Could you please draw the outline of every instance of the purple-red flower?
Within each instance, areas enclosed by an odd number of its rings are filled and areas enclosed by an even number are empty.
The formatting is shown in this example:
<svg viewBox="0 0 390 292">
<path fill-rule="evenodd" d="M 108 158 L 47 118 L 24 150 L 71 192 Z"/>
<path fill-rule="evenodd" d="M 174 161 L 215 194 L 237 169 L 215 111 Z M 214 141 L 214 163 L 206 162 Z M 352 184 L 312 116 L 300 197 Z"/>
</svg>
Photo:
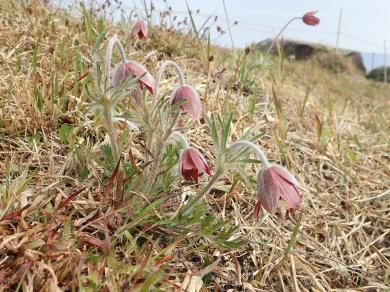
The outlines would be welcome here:
<svg viewBox="0 0 390 292">
<path fill-rule="evenodd" d="M 310 11 L 312 12 L 308 12 L 303 15 L 302 19 L 305 24 L 313 26 L 318 25 L 320 23 L 320 19 L 313 14 L 315 14 L 319 11 Z"/>
<path fill-rule="evenodd" d="M 142 20 L 138 20 L 134 25 L 132 32 L 132 36 L 134 37 L 138 37 L 139 39 L 143 39 L 148 37 L 148 28 L 146 23 Z"/>
<path fill-rule="evenodd" d="M 187 180 L 191 180 L 198 183 L 199 172 L 204 173 L 211 175 L 211 173 L 206 161 L 203 156 L 199 152 L 199 151 L 191 147 L 189 147 L 183 151 L 180 162 L 179 169 L 183 177 Z"/>
<path fill-rule="evenodd" d="M 171 97 L 171 104 L 175 104 L 177 102 L 181 100 L 187 100 L 181 106 L 182 109 L 193 118 L 198 121 L 202 115 L 203 109 L 200 98 L 198 94 L 192 87 L 187 85 L 183 85 L 183 86 L 178 87 L 173 93 Z"/>
<path fill-rule="evenodd" d="M 119 87 L 125 78 L 127 78 L 130 74 L 131 78 L 138 78 L 142 76 L 139 81 L 139 85 L 142 90 L 145 87 L 152 95 L 155 82 L 154 78 L 143 65 L 135 61 L 127 61 L 127 63 L 119 65 L 115 70 L 113 74 L 112 83 L 113 87 Z"/>
<path fill-rule="evenodd" d="M 277 165 L 273 165 L 262 169 L 258 174 L 257 180 L 258 200 L 255 209 L 255 215 L 257 218 L 262 206 L 268 213 L 274 214 L 278 205 L 280 199 L 286 202 L 288 209 L 296 210 L 299 209 L 301 202 L 301 197 L 298 190 L 299 186 L 295 178 L 285 169 Z"/>
</svg>

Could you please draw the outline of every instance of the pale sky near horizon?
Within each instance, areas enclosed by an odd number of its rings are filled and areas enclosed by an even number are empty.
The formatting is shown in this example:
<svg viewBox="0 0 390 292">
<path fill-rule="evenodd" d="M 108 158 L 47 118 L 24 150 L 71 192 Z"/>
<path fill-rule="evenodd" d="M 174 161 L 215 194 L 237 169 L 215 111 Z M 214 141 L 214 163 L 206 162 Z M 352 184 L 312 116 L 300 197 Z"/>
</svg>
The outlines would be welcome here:
<svg viewBox="0 0 390 292">
<path fill-rule="evenodd" d="M 367 52 L 376 52 L 383 53 L 383 42 L 386 38 L 390 48 L 390 0 L 297 0 L 293 1 L 283 0 L 268 1 L 264 0 L 226 0 L 226 4 L 230 21 L 239 21 L 239 26 L 231 26 L 234 39 L 238 46 L 242 47 L 251 42 L 256 42 L 268 37 L 272 37 L 290 18 L 301 15 L 308 11 L 319 10 L 317 15 L 321 20 L 320 25 L 313 27 L 307 26 L 299 21 L 294 21 L 284 34 L 285 37 L 327 44 L 334 46 L 336 42 L 336 35 L 340 10 L 343 9 L 341 26 L 340 47 Z M 215 14 L 224 19 L 223 0 L 187 0 L 191 10 L 200 9 L 200 13 L 208 15 Z M 171 5 L 174 11 L 186 11 L 186 5 L 184 0 L 167 0 L 168 5 Z M 164 1 L 153 1 L 156 7 L 161 8 L 165 6 Z M 225 45 L 230 44 L 227 34 L 220 42 Z M 127 3 L 141 3 L 137 1 L 123 1 Z"/>
<path fill-rule="evenodd" d="M 375 53 L 375 65 L 383 64 L 384 40 L 387 40 L 387 64 L 390 64 L 390 0 L 297 0 L 293 1 L 283 0 L 225 0 L 230 22 L 238 21 L 238 25 L 231 27 L 235 46 L 240 47 L 275 36 L 281 27 L 290 19 L 295 16 L 300 16 L 309 11 L 318 10 L 317 15 L 321 20 L 319 25 L 314 27 L 305 25 L 300 21 L 293 22 L 284 33 L 282 37 L 335 46 L 340 9 L 343 9 L 339 47 L 363 52 L 366 64 L 371 62 L 371 53 Z M 226 30 L 226 22 L 223 5 L 223 0 L 187 0 L 189 6 L 194 13 L 194 17 L 198 26 L 210 15 L 218 15 L 219 19 L 218 23 Z M 153 2 L 157 10 L 163 10 L 170 5 L 177 17 L 182 18 L 188 15 L 185 0 L 166 0 L 166 4 L 163 0 L 154 0 Z M 122 0 L 125 8 L 132 8 L 135 4 L 139 9 L 143 7 L 144 0 Z M 230 46 L 231 42 L 227 33 L 216 40 L 216 43 L 225 46 Z M 218 36 L 215 25 L 211 28 L 212 38 Z M 53 0 L 54 3 L 69 3 L 74 0 Z M 200 15 L 194 12 L 200 8 Z M 94 0 L 94 2 L 104 2 L 104 0 Z M 92 0 L 83 0 L 87 3 Z M 148 4 L 151 0 L 145 0 Z"/>
</svg>

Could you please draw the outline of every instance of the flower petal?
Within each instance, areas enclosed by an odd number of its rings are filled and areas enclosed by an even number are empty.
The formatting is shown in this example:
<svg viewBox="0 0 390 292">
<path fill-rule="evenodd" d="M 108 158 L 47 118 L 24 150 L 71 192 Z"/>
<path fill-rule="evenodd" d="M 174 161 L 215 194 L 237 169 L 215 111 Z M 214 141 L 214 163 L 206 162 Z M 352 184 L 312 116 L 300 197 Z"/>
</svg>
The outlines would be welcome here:
<svg viewBox="0 0 390 292">
<path fill-rule="evenodd" d="M 280 176 L 281 176 L 286 180 L 297 186 L 299 185 L 297 181 L 293 175 L 286 169 L 281 166 L 277 165 L 272 165 L 271 167 L 275 173 L 276 173 Z"/>
<path fill-rule="evenodd" d="M 296 179 L 286 170 L 279 166 L 275 165 L 271 167 L 271 174 L 273 179 L 277 184 L 280 198 L 285 201 L 289 209 L 295 209 L 293 210 L 299 209 L 301 202 L 301 197 L 297 188 Z"/>
<path fill-rule="evenodd" d="M 284 180 L 284 183 L 280 183 L 279 187 L 280 191 L 280 197 L 285 201 L 288 208 L 291 209 L 295 210 L 299 209 L 301 202 L 301 197 L 299 194 L 298 190 L 295 186 L 282 178 L 282 180 Z"/>
<path fill-rule="evenodd" d="M 258 200 L 262 207 L 269 213 L 274 214 L 278 205 L 280 197 L 280 193 L 277 184 L 274 180 L 273 176 L 271 174 L 271 168 L 265 168 L 258 173 L 257 180 Z"/>
<path fill-rule="evenodd" d="M 195 165 L 197 169 L 204 173 L 206 173 L 209 175 L 211 175 L 211 173 L 206 161 L 203 156 L 199 153 L 199 151 L 193 148 L 190 148 L 189 150 L 189 154 L 191 158 L 194 165 Z"/>
<path fill-rule="evenodd" d="M 319 24 L 320 23 L 320 19 L 313 14 L 315 14 L 319 11 L 311 11 L 306 13 L 305 13 L 302 18 L 303 22 L 308 25 L 314 26 Z"/>
<path fill-rule="evenodd" d="M 133 37 L 137 37 L 137 35 L 140 39 L 147 38 L 148 34 L 148 28 L 146 24 L 143 20 L 138 20 L 134 25 L 132 32 Z"/>
<path fill-rule="evenodd" d="M 113 88 L 119 87 L 122 82 L 126 78 L 131 74 L 131 78 L 138 78 L 142 76 L 139 81 L 141 85 L 146 87 L 149 92 L 153 94 L 153 90 L 155 82 L 154 78 L 143 65 L 135 61 L 129 61 L 125 64 L 119 64 L 113 73 L 112 84 Z"/>
<path fill-rule="evenodd" d="M 188 114 L 196 120 L 199 120 L 203 112 L 203 109 L 201 101 L 199 96 L 197 92 L 191 87 L 187 85 L 183 85 L 183 86 L 178 87 L 174 92 L 171 97 L 171 103 L 174 104 L 174 103 L 184 99 L 187 100 L 186 102 L 181 105 L 182 109 Z"/>
<path fill-rule="evenodd" d="M 261 211 L 261 207 L 262 207 L 260 202 L 259 200 L 256 204 L 254 211 L 255 218 L 258 219 Z"/>
<path fill-rule="evenodd" d="M 181 161 L 182 169 L 185 170 L 189 170 L 194 168 L 195 166 L 189 152 L 190 149 L 186 149 L 182 154 Z"/>
</svg>

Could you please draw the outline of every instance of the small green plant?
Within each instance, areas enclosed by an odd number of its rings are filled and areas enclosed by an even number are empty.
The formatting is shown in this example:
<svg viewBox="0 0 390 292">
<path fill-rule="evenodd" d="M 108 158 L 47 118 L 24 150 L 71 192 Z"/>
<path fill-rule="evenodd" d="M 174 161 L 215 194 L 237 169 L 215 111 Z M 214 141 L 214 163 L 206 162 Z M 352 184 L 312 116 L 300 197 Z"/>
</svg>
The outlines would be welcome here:
<svg viewBox="0 0 390 292">
<path fill-rule="evenodd" d="M 317 148 L 320 152 L 321 153 L 325 153 L 328 143 L 328 135 L 323 123 L 317 114 L 315 116 L 315 125 L 317 140 Z"/>
<path fill-rule="evenodd" d="M 91 107 L 95 108 L 102 116 L 105 123 L 110 142 L 114 160 L 117 167 L 121 164 L 122 150 L 120 146 L 116 124 L 123 121 L 133 129 L 138 129 L 144 132 L 145 158 L 142 172 L 137 176 L 133 177 L 133 183 L 124 188 L 125 192 L 132 191 L 132 186 L 137 185 L 137 189 L 144 193 L 149 200 L 159 200 L 168 193 L 174 178 L 180 176 L 189 181 L 199 183 L 199 174 L 204 173 L 212 177 L 199 194 L 191 198 L 176 213 L 181 224 L 186 216 L 191 216 L 202 198 L 209 193 L 215 183 L 230 170 L 239 169 L 244 165 L 253 161 L 247 158 L 248 150 L 254 151 L 259 159 L 255 163 L 261 162 L 264 168 L 259 173 L 258 180 L 259 200 L 255 213 L 258 215 L 262 207 L 269 212 L 274 213 L 280 196 L 286 201 L 290 208 L 295 209 L 299 208 L 301 200 L 297 190 L 297 183 L 286 171 L 270 165 L 263 151 L 254 143 L 260 135 L 252 136 L 250 130 L 246 131 L 238 141 L 230 142 L 232 114 L 228 112 L 225 117 L 205 114 L 198 94 L 195 89 L 185 83 L 184 75 L 178 65 L 174 62 L 169 60 L 162 63 L 155 79 L 144 66 L 134 60 L 127 61 L 125 51 L 118 39 L 114 37 L 109 40 L 104 60 L 104 74 L 101 74 L 99 62 L 95 62 L 93 77 L 95 88 L 94 92 L 88 90 L 93 100 Z M 215 147 L 217 163 L 213 174 L 206 160 L 200 152 L 191 146 L 182 130 L 181 123 L 191 123 L 188 117 L 196 121 L 200 119 L 202 115 L 208 120 L 211 137 Z M 173 67 L 178 77 L 179 85 L 172 93 L 170 98 L 160 97 L 160 83 L 164 73 L 168 67 Z M 284 192 L 269 191 L 272 193 L 264 197 L 272 180 L 262 178 L 275 170 L 276 176 L 288 177 L 288 183 L 283 189 L 288 190 L 291 186 L 288 197 L 284 197 Z M 115 45 L 119 49 L 121 61 L 111 74 L 112 49 Z M 252 189 L 251 180 L 241 169 L 239 173 Z M 126 98 L 130 98 L 130 107 L 126 108 L 120 104 Z M 275 103 L 279 118 L 283 118 L 279 103 Z M 274 179 L 274 190 L 283 182 Z M 203 236 L 207 235 L 206 229 L 201 227 L 200 231 Z M 226 234 L 230 236 L 234 229 L 230 229 Z M 111 158 L 106 149 L 106 160 Z M 120 198 L 125 198 L 129 195 L 124 193 Z M 270 203 L 269 198 L 275 199 Z M 177 167 L 177 171 L 172 170 Z"/>
</svg>

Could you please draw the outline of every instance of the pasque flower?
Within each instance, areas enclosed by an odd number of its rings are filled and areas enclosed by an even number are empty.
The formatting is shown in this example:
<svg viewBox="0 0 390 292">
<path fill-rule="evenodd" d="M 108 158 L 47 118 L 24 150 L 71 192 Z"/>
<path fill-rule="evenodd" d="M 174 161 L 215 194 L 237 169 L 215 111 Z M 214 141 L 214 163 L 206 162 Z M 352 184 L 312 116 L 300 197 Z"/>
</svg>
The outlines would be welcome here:
<svg viewBox="0 0 390 292">
<path fill-rule="evenodd" d="M 182 110 L 184 111 L 196 120 L 199 120 L 202 114 L 203 110 L 203 109 L 200 98 L 197 92 L 190 86 L 186 85 L 181 85 L 183 86 L 178 87 L 173 93 L 171 97 L 171 104 L 174 104 L 182 100 L 187 100 L 181 106 Z"/>
<path fill-rule="evenodd" d="M 183 151 L 180 162 L 179 167 L 180 172 L 183 177 L 187 180 L 191 180 L 198 183 L 199 172 L 204 173 L 211 175 L 211 173 L 206 161 L 203 156 L 199 152 L 199 151 L 191 147 L 189 147 Z"/>
<path fill-rule="evenodd" d="M 257 180 L 258 200 L 255 210 L 255 215 L 257 218 L 262 206 L 268 213 L 274 214 L 278 205 L 280 199 L 286 202 L 287 207 L 290 209 L 295 210 L 299 208 L 301 203 L 301 197 L 298 190 L 299 186 L 295 178 L 285 169 L 277 165 L 274 165 L 263 168 L 258 174 Z"/>
<path fill-rule="evenodd" d="M 133 37 L 138 37 L 139 39 L 143 39 L 148 37 L 148 28 L 146 22 L 142 20 L 138 20 L 134 25 L 132 32 Z"/>
<path fill-rule="evenodd" d="M 143 65 L 135 61 L 130 60 L 125 63 L 118 65 L 113 74 L 112 83 L 112 87 L 119 87 L 123 80 L 130 75 L 133 78 L 140 78 L 139 81 L 140 88 L 143 89 L 144 85 L 148 91 L 153 94 L 153 90 L 155 82 L 155 79 Z"/>
<path fill-rule="evenodd" d="M 315 14 L 319 11 L 310 11 L 312 12 L 308 12 L 303 15 L 302 20 L 305 24 L 313 26 L 318 25 L 320 23 L 320 19 L 313 14 Z"/>
</svg>

